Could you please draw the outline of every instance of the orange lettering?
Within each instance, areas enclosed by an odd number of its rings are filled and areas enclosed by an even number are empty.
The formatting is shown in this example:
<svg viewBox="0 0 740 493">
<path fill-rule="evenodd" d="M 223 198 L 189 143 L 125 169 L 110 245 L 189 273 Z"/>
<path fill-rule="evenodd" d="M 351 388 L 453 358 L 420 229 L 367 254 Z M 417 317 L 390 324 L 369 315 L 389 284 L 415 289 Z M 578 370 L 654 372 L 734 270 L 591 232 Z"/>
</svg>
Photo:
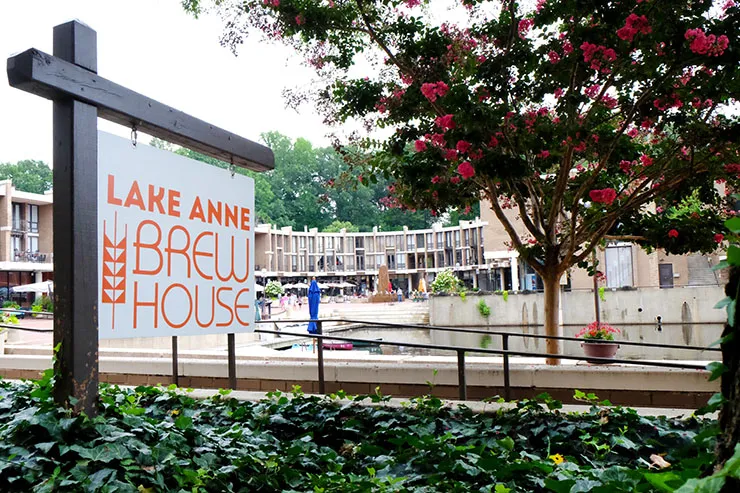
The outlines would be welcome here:
<svg viewBox="0 0 740 493">
<path fill-rule="evenodd" d="M 247 304 L 239 304 L 239 299 L 242 294 L 250 292 L 248 288 L 242 288 L 237 294 L 235 298 L 234 307 L 234 311 L 237 319 L 239 323 L 243 326 L 250 326 L 249 319 L 253 316 L 252 311 L 248 312 L 246 321 L 241 319 L 239 315 L 239 309 L 247 309 L 251 306 Z"/>
<path fill-rule="evenodd" d="M 193 251 L 192 255 L 193 265 L 196 271 L 203 279 L 208 280 L 212 280 L 213 276 L 205 273 L 201 270 L 199 266 L 197 261 L 198 257 L 202 257 L 213 258 L 215 253 L 209 252 L 199 251 L 198 246 L 201 239 L 207 236 L 213 237 L 214 233 L 206 231 L 199 234 L 196 238 L 193 245 Z"/>
<path fill-rule="evenodd" d="M 190 212 L 189 219 L 192 220 L 196 218 L 200 219 L 202 222 L 206 222 L 202 205 L 199 197 L 196 197 Z"/>
<path fill-rule="evenodd" d="M 107 178 L 107 202 L 112 205 L 122 206 L 122 199 L 115 197 L 114 188 L 114 180 L 115 180 L 114 176 L 109 174 Z"/>
<path fill-rule="evenodd" d="M 153 328 L 158 328 L 158 305 L 157 301 L 158 297 L 158 283 L 154 283 L 154 302 L 144 302 L 138 300 L 138 287 L 139 281 L 134 281 L 134 294 L 133 309 L 134 313 L 133 318 L 133 325 L 134 329 L 138 328 L 138 307 L 152 307 L 154 310 Z"/>
<path fill-rule="evenodd" d="M 125 207 L 130 207 L 134 205 L 141 209 L 143 211 L 147 210 L 137 181 L 134 181 L 128 194 L 123 205 Z"/>
<path fill-rule="evenodd" d="M 163 259 L 163 255 L 159 248 L 162 237 L 162 233 L 158 224 L 151 220 L 146 220 L 141 222 L 137 228 L 136 238 L 133 244 L 136 250 L 135 261 L 135 267 L 132 274 L 155 275 L 160 273 L 162 269 Z M 156 268 L 146 270 L 141 268 L 141 259 L 140 255 L 142 249 L 154 250 L 159 257 L 159 261 Z M 142 229 L 146 226 L 154 226 L 157 235 L 155 241 L 151 243 L 143 243 L 141 240 Z"/>
<path fill-rule="evenodd" d="M 190 259 L 187 252 L 191 244 L 189 232 L 182 226 L 176 225 L 169 230 L 168 237 L 168 241 L 166 249 L 168 264 L 167 275 L 172 276 L 172 254 L 180 254 L 184 256 L 186 260 L 187 277 L 190 278 L 191 274 Z M 176 231 L 182 231 L 185 235 L 186 242 L 183 247 L 178 249 L 172 246 L 173 233 Z"/>
<path fill-rule="evenodd" d="M 168 215 L 175 217 L 180 217 L 180 213 L 179 209 L 180 205 L 180 192 L 174 190 L 170 190 L 168 196 Z"/>
<path fill-rule="evenodd" d="M 230 318 L 228 322 L 220 322 L 215 325 L 218 327 L 224 327 L 229 326 L 233 322 L 234 316 L 233 312 L 230 306 L 226 304 L 221 300 L 220 293 L 223 291 L 232 291 L 232 287 L 222 287 L 217 289 L 216 295 L 217 301 L 219 305 L 227 310 L 230 314 Z"/>
<path fill-rule="evenodd" d="M 219 200 L 214 207 L 213 201 L 209 200 L 208 203 L 208 223 L 212 224 L 214 217 L 216 221 L 220 226 L 222 223 L 222 204 Z"/>
<path fill-rule="evenodd" d="M 199 299 L 199 287 L 197 284 L 195 287 L 195 318 L 197 325 L 204 328 L 209 326 L 213 323 L 215 316 L 215 286 L 211 286 L 211 300 L 207 304 L 211 309 L 211 318 L 208 322 L 202 323 L 199 317 L 199 308 L 200 304 Z"/>
<path fill-rule="evenodd" d="M 245 231 L 249 231 L 250 229 L 249 223 L 250 219 L 249 218 L 250 210 L 247 208 L 242 208 L 241 211 L 241 229 Z"/>
<path fill-rule="evenodd" d="M 238 220 L 237 222 L 238 215 L 238 211 L 239 207 L 235 205 L 233 206 L 233 210 L 230 206 L 226 205 L 225 210 L 226 219 L 225 220 L 225 226 L 227 227 L 231 226 L 238 227 Z"/>
<path fill-rule="evenodd" d="M 193 308 L 193 300 L 192 296 L 188 290 L 184 285 L 177 283 L 171 285 L 164 291 L 161 303 L 162 315 L 164 320 L 170 327 L 178 329 L 186 325 L 192 316 Z M 187 315 L 181 324 L 174 324 L 167 316 L 165 305 L 167 295 L 175 288 L 180 288 L 187 294 L 188 302 L 188 308 Z"/>
<path fill-rule="evenodd" d="M 163 203 L 165 193 L 165 189 L 162 187 L 157 187 L 157 193 L 155 193 L 155 187 L 152 185 L 148 185 L 148 198 L 149 206 L 148 208 L 149 212 L 153 212 L 155 204 L 160 214 L 165 214 Z"/>
<path fill-rule="evenodd" d="M 226 282 L 232 279 L 237 282 L 245 282 L 249 274 L 249 239 L 245 237 L 245 272 L 242 278 L 238 278 L 234 270 L 235 264 L 235 237 L 231 235 L 231 249 L 229 257 L 231 268 L 231 272 L 227 275 L 225 277 L 221 275 L 218 268 L 219 264 L 220 252 L 218 243 L 219 235 L 215 234 L 215 250 L 216 254 L 215 265 L 215 272 L 219 280 Z"/>
</svg>

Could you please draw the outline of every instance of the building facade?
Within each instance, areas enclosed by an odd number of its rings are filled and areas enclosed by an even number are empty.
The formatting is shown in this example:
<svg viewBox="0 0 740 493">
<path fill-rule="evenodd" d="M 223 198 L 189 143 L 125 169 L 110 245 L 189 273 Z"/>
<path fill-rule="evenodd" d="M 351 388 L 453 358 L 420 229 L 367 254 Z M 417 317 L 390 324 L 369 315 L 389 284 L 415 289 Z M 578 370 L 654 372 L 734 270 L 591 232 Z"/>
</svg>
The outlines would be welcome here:
<svg viewBox="0 0 740 493">
<path fill-rule="evenodd" d="M 434 227 L 430 229 L 383 232 L 375 228 L 372 232 L 360 233 L 342 231 L 335 233 L 319 232 L 314 228 L 296 232 L 290 227 L 279 228 L 266 224 L 259 225 L 255 231 L 255 269 L 258 279 L 277 279 L 284 283 L 304 282 L 312 277 L 329 282 L 348 281 L 356 285 L 358 292 L 382 291 L 386 288 L 376 286 L 378 273 L 381 266 L 386 265 L 394 288 L 409 291 L 417 289 L 422 277 L 427 283 L 433 280 L 437 272 L 451 267 L 470 287 L 478 287 L 481 282 L 485 282 L 485 274 L 480 270 L 485 267 L 483 246 L 486 223 L 479 220 L 462 222 L 456 227 Z"/>
<path fill-rule="evenodd" d="M 720 272 L 712 270 L 713 265 L 719 262 L 720 256 L 695 254 L 675 256 L 667 254 L 661 250 L 648 253 L 636 244 L 612 241 L 607 243 L 605 248 L 597 250 L 598 269 L 607 276 L 601 285 L 607 288 L 670 288 L 674 287 L 720 285 L 724 282 Z M 481 201 L 481 219 L 489 225 L 484 236 L 485 259 L 488 265 L 496 266 L 502 263 L 517 263 L 516 269 L 511 270 L 518 272 L 518 284 L 515 276 L 510 279 L 504 277 L 501 269 L 496 269 L 502 289 L 516 290 L 542 290 L 541 281 L 530 267 L 520 262 L 516 262 L 517 253 L 509 249 L 510 238 L 486 201 Z M 593 280 L 584 269 L 574 267 L 560 282 L 572 289 L 593 289 Z M 526 237 L 526 230 L 517 216 L 516 209 L 508 209 L 505 213 L 516 230 L 522 237 Z"/>
<path fill-rule="evenodd" d="M 11 287 L 53 279 L 53 193 L 37 194 L 20 191 L 14 188 L 11 180 L 2 180 L 0 184 L 0 302 L 12 299 L 26 305 L 32 301 L 33 295 L 11 293 Z"/>
</svg>

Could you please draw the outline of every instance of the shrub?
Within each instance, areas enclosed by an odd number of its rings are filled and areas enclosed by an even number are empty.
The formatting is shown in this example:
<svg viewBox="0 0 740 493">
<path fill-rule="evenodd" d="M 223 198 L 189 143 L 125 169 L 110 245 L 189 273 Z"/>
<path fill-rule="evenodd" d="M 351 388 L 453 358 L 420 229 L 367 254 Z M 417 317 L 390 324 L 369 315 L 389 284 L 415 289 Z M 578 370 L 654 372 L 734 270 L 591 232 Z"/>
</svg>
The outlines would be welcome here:
<svg viewBox="0 0 740 493">
<path fill-rule="evenodd" d="M 265 287 L 264 292 L 266 297 L 275 299 L 282 295 L 285 292 L 280 282 L 276 281 L 269 281 Z"/>
<path fill-rule="evenodd" d="M 19 304 L 13 301 L 8 300 L 3 303 L 2 308 L 5 309 L 19 309 L 21 308 Z"/>
<path fill-rule="evenodd" d="M 437 275 L 430 285 L 431 287 L 432 293 L 438 294 L 443 293 L 457 293 L 462 291 L 463 285 L 462 281 L 456 276 L 452 270 L 448 269 L 437 274 Z"/>
</svg>

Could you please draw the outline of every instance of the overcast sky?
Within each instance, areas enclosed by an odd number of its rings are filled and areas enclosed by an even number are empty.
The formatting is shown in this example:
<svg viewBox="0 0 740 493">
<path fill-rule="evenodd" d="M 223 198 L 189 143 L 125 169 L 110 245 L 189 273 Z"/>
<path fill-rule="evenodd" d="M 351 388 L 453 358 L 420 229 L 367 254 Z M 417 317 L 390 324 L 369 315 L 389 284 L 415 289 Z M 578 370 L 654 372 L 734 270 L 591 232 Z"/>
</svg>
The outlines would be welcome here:
<svg viewBox="0 0 740 493">
<path fill-rule="evenodd" d="M 182 11 L 179 0 L 34 0 L 12 1 L 4 0 L 0 20 L 0 53 L 4 58 L 32 47 L 52 53 L 52 26 L 77 18 L 98 32 L 98 73 L 103 77 L 239 135 L 256 140 L 262 132 L 277 130 L 294 138 L 303 136 L 318 145 L 327 145 L 327 129 L 310 107 L 302 107 L 300 113 L 286 107 L 281 93 L 284 88 L 306 86 L 313 73 L 284 47 L 259 43 L 257 37 L 249 40 L 236 58 L 218 42 L 223 27 L 216 17 L 191 18 Z M 7 76 L 3 74 L 0 85 L 0 162 L 12 162 L 23 159 L 39 159 L 51 164 L 52 144 L 52 102 L 10 87 L 7 83 Z M 127 137 L 130 130 L 101 120 L 98 128 Z M 146 144 L 149 137 L 141 137 Z"/>
</svg>

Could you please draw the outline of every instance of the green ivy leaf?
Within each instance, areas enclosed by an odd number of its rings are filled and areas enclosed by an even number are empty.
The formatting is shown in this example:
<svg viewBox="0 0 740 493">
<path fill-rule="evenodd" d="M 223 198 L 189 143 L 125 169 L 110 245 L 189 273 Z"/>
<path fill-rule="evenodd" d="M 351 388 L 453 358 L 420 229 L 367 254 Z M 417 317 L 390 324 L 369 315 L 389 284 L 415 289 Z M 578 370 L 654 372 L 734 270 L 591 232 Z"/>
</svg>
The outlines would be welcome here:
<svg viewBox="0 0 740 493">
<path fill-rule="evenodd" d="M 716 309 L 720 309 L 724 308 L 732 302 L 732 298 L 728 297 L 724 298 L 715 304 L 714 308 Z"/>
<path fill-rule="evenodd" d="M 725 221 L 724 225 L 727 229 L 733 233 L 740 233 L 740 217 L 733 217 Z"/>
<path fill-rule="evenodd" d="M 740 266 L 740 247 L 735 245 L 731 245 L 727 251 L 727 263 L 732 266 Z"/>
<path fill-rule="evenodd" d="M 723 375 L 723 374 L 728 371 L 728 367 L 721 362 L 710 362 L 705 368 L 710 372 L 709 381 L 715 380 Z"/>
</svg>

